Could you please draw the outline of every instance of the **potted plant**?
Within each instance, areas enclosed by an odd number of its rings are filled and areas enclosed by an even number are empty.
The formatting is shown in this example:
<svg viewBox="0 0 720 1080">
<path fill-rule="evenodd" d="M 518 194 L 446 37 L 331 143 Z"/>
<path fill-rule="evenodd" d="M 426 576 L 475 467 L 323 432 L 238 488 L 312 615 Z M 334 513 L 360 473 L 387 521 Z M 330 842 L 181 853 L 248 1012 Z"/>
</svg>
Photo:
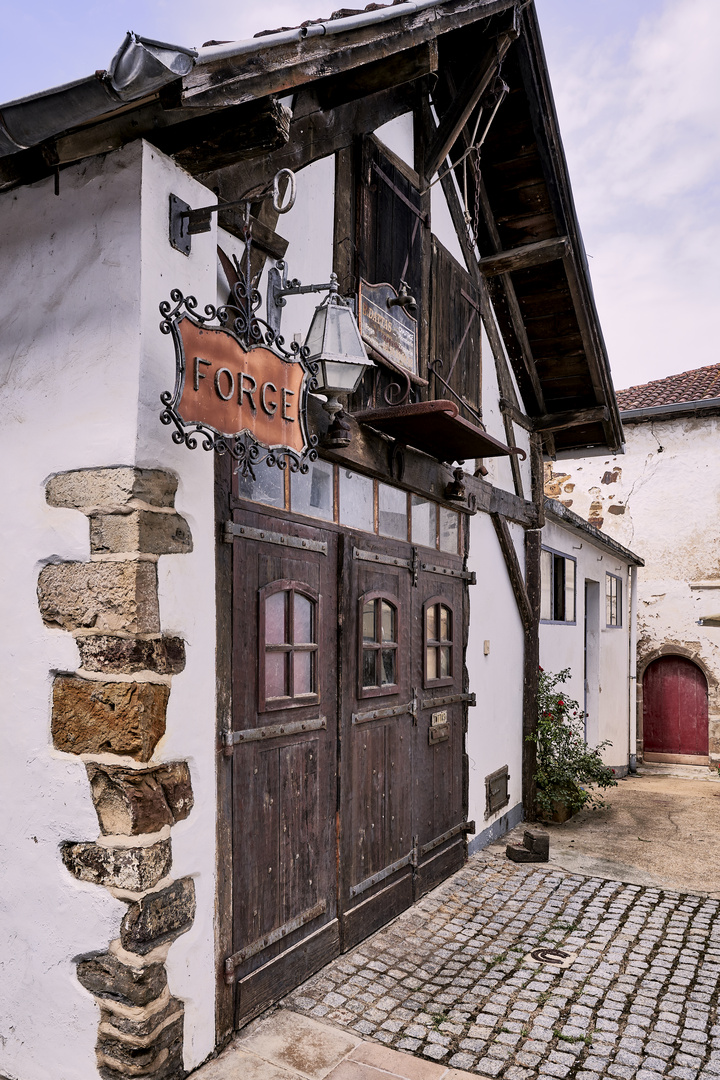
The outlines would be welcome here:
<svg viewBox="0 0 720 1080">
<path fill-rule="evenodd" d="M 570 668 L 555 674 L 540 669 L 538 695 L 538 721 L 536 731 L 526 737 L 537 747 L 537 769 L 535 774 L 538 813 L 541 820 L 563 822 L 585 806 L 606 806 L 598 789 L 605 789 L 617 785 L 613 770 L 602 762 L 601 751 L 612 743 L 607 740 L 592 748 L 585 742 L 583 722 L 584 716 L 577 702 L 564 693 L 562 686 L 570 677 Z"/>
</svg>

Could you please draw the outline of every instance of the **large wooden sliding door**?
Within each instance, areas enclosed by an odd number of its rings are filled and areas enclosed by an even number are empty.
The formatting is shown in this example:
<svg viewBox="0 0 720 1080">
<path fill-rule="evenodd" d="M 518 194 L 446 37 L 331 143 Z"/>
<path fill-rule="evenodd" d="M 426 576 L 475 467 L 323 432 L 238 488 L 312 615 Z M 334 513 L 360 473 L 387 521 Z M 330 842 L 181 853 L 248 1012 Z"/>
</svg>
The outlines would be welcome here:
<svg viewBox="0 0 720 1080">
<path fill-rule="evenodd" d="M 237 1018 L 238 1022 L 281 996 L 340 951 L 336 901 L 335 832 L 337 766 L 336 571 L 336 535 L 254 513 L 244 514 L 235 546 L 233 593 L 233 727 L 226 750 L 233 756 L 233 956 L 226 960 L 226 974 L 237 978 Z"/>
<path fill-rule="evenodd" d="M 289 991 L 343 949 L 348 949 L 385 923 L 462 864 L 465 857 L 464 658 L 466 579 L 461 557 L 331 525 L 326 528 L 255 510 L 235 509 L 233 526 L 233 721 L 224 752 L 232 756 L 233 954 L 225 959 L 225 978 L 237 984 L 236 1023 L 240 1024 Z"/>
</svg>

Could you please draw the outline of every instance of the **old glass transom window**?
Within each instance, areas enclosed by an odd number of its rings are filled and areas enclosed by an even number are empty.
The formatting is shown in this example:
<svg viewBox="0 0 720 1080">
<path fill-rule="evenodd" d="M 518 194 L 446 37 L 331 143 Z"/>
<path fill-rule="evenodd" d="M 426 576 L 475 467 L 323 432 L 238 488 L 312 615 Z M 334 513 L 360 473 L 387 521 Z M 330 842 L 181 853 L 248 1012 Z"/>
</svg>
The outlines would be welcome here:
<svg viewBox="0 0 720 1080">
<path fill-rule="evenodd" d="M 606 575 L 606 627 L 618 627 L 622 626 L 622 580 L 618 576 L 608 573 Z"/>
<path fill-rule="evenodd" d="M 317 695 L 317 598 L 309 594 L 305 585 L 301 590 L 286 582 L 276 583 L 261 592 L 261 702 L 267 709 L 280 708 L 293 704 L 306 704 Z"/>
<path fill-rule="evenodd" d="M 544 547 L 541 552 L 541 621 L 548 621 L 574 623 L 576 618 L 575 610 L 576 588 L 576 562 L 573 558 Z"/>
<path fill-rule="evenodd" d="M 397 684 L 397 675 L 398 621 L 396 604 L 384 597 L 374 597 L 365 600 L 362 605 L 361 617 L 362 650 L 361 673 L 361 685 L 363 696 L 367 696 L 368 692 L 390 693 Z"/>
</svg>

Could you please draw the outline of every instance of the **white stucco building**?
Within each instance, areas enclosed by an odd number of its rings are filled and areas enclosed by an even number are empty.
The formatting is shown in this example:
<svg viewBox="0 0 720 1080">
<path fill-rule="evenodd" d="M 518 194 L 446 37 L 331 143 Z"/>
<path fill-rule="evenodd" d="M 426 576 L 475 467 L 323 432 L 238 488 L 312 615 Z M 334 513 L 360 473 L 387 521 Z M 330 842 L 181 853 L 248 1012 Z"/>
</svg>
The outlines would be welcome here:
<svg viewBox="0 0 720 1080">
<path fill-rule="evenodd" d="M 608 740 L 610 745 L 603 750 L 603 760 L 622 778 L 635 763 L 636 721 L 636 649 L 637 571 L 644 561 L 556 500 L 546 499 L 541 562 L 542 592 L 540 619 L 540 666 L 553 673 L 570 668 L 570 679 L 564 684 L 570 697 L 577 701 L 585 715 L 585 739 L 591 747 Z"/>
<path fill-rule="evenodd" d="M 638 570 L 638 755 L 648 760 L 717 766 L 720 761 L 720 492 L 718 445 L 720 406 L 720 365 L 711 365 L 618 392 L 626 442 L 624 455 L 562 456 L 547 470 L 546 493 L 643 557 L 645 565 Z"/>
</svg>

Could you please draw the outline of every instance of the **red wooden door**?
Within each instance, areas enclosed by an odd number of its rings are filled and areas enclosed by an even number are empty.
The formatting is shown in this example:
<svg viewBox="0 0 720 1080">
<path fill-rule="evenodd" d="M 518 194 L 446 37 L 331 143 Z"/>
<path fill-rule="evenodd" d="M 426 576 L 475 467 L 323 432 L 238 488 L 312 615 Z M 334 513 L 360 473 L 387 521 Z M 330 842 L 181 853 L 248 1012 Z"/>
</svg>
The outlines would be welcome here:
<svg viewBox="0 0 720 1080">
<path fill-rule="evenodd" d="M 708 758 L 708 707 L 707 684 L 704 674 L 694 663 L 684 657 L 669 656 L 653 661 L 646 670 L 643 679 L 643 727 L 644 755 L 650 760 L 657 755 L 685 758 Z"/>
</svg>

